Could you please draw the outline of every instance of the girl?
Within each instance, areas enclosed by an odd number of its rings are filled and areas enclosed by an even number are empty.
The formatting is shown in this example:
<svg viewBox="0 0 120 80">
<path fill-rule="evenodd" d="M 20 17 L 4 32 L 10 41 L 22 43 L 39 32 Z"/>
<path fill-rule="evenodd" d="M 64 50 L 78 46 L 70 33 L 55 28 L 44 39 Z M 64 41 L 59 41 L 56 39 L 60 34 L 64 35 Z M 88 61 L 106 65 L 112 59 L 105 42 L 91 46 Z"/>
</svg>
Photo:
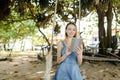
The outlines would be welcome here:
<svg viewBox="0 0 120 80">
<path fill-rule="evenodd" d="M 83 80 L 82 77 L 81 73 L 80 72 L 79 66 L 82 62 L 82 54 L 83 48 L 82 50 L 82 45 L 78 45 L 80 46 L 74 49 L 76 50 L 72 51 L 70 49 L 71 44 L 70 46 L 72 39 L 72 38 L 76 38 L 77 32 L 77 26 L 73 23 L 71 22 L 67 24 L 65 30 L 65 39 L 62 41 L 58 43 L 57 50 L 57 63 L 59 64 L 54 77 L 53 80 Z"/>
</svg>

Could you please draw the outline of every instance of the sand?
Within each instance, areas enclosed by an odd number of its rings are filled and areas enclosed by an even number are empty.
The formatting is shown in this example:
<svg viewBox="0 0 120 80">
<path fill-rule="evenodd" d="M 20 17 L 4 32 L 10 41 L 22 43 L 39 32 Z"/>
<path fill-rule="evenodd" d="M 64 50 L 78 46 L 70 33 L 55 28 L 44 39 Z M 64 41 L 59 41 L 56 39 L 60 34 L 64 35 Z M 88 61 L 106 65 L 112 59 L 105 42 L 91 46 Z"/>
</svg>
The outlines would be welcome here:
<svg viewBox="0 0 120 80">
<path fill-rule="evenodd" d="M 45 64 L 45 62 L 43 61 L 38 60 L 36 56 L 37 55 L 24 55 L 20 56 L 12 57 L 12 60 L 10 59 L 4 61 L 0 61 L 0 80 L 44 80 Z M 96 62 L 83 61 L 83 64 L 80 66 L 81 72 L 83 76 L 84 80 L 120 80 L 120 63 L 112 64 L 114 63 L 106 62 Z M 55 71 L 57 67 L 57 65 L 53 66 L 52 68 L 51 73 L 51 79 L 54 75 Z M 55 60 L 53 63 L 53 65 L 55 64 Z"/>
</svg>

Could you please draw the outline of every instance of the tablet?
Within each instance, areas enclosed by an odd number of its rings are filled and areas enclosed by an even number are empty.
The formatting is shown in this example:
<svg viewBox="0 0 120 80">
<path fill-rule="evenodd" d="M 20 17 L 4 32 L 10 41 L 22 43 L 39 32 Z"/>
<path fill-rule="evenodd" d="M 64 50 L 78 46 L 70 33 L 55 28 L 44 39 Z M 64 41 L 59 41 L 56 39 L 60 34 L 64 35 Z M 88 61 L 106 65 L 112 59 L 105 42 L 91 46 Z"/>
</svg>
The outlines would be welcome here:
<svg viewBox="0 0 120 80">
<path fill-rule="evenodd" d="M 82 39 L 80 38 L 73 38 L 71 44 L 71 48 L 70 46 L 71 51 L 74 51 L 75 48 L 81 45 L 82 45 Z"/>
</svg>

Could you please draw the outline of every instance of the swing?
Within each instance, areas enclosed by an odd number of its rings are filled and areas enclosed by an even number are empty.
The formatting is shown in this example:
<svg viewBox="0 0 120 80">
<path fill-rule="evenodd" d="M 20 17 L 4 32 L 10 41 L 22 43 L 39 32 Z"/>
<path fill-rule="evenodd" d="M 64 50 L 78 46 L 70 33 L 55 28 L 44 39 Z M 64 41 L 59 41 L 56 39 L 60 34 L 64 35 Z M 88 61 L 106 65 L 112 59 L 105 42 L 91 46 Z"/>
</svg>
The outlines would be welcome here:
<svg viewBox="0 0 120 80">
<path fill-rule="evenodd" d="M 51 80 L 50 71 L 51 73 L 52 63 L 52 52 L 53 40 L 53 36 L 54 32 L 53 31 L 54 31 L 54 27 L 53 26 L 52 32 L 52 38 L 50 47 L 50 51 L 46 57 L 46 67 L 45 71 L 44 80 Z M 54 20 L 53 24 L 55 27 L 56 21 L 56 16 L 57 6 L 58 0 L 56 0 L 56 2 L 54 3 L 56 3 L 55 7 L 54 16 Z"/>
<path fill-rule="evenodd" d="M 52 63 L 52 52 L 53 40 L 53 36 L 54 32 L 53 31 L 54 31 L 54 27 L 53 26 L 52 32 L 52 38 L 50 48 L 50 50 L 47 56 L 46 57 L 46 65 L 45 69 L 44 80 L 51 80 L 50 71 L 51 73 Z M 55 5 L 54 18 L 53 24 L 55 27 L 56 21 L 56 14 L 57 8 L 58 0 L 56 0 Z M 79 32 L 80 30 L 80 19 L 81 13 L 80 15 L 81 9 L 81 0 L 79 0 Z"/>
</svg>

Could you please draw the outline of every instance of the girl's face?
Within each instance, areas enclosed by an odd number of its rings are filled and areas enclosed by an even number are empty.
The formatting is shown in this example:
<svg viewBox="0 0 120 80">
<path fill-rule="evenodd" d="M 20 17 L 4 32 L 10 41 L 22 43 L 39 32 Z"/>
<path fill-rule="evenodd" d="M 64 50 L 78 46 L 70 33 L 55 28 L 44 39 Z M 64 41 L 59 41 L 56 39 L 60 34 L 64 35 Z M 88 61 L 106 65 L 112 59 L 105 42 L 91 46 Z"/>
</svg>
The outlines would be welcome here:
<svg viewBox="0 0 120 80">
<path fill-rule="evenodd" d="M 75 37 L 76 33 L 76 26 L 75 26 L 72 24 L 71 24 L 67 26 L 66 31 L 66 37 L 70 37 L 71 38 Z"/>
</svg>

